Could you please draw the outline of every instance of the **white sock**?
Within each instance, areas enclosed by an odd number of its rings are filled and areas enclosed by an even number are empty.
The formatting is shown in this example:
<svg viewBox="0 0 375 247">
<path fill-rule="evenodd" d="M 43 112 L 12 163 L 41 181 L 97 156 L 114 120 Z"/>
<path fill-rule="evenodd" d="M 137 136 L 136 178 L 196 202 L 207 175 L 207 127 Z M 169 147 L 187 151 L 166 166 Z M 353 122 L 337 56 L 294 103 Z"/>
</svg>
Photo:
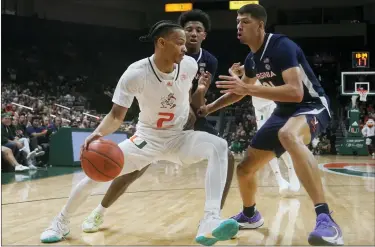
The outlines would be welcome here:
<svg viewBox="0 0 375 247">
<path fill-rule="evenodd" d="M 283 180 L 283 178 L 282 178 L 279 166 L 279 162 L 278 162 L 277 158 L 273 158 L 275 159 L 272 159 L 269 163 L 272 170 L 275 176 L 278 183 L 280 184 Z"/>
<path fill-rule="evenodd" d="M 86 177 L 81 180 L 72 191 L 69 198 L 67 203 L 63 208 L 60 214 L 64 216 L 63 217 L 67 218 L 75 212 L 78 208 L 90 195 L 92 191 L 92 190 L 98 183 L 92 180 L 86 176 Z"/>
<path fill-rule="evenodd" d="M 103 215 L 104 215 L 105 211 L 106 213 L 107 208 L 104 208 L 101 204 L 101 202 L 94 211 L 95 211 L 100 214 Z"/>
</svg>

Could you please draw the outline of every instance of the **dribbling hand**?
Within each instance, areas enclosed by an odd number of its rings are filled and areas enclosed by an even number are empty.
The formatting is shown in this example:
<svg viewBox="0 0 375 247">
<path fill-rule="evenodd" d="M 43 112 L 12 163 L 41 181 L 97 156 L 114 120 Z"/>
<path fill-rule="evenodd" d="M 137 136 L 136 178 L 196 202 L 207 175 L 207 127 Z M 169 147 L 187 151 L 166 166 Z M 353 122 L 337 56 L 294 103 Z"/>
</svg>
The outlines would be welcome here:
<svg viewBox="0 0 375 247">
<path fill-rule="evenodd" d="M 85 140 L 84 144 L 81 147 L 81 156 L 83 151 L 83 150 L 87 150 L 88 146 L 91 142 L 99 139 L 104 136 L 99 132 L 95 132 L 95 131 L 89 135 Z"/>
</svg>

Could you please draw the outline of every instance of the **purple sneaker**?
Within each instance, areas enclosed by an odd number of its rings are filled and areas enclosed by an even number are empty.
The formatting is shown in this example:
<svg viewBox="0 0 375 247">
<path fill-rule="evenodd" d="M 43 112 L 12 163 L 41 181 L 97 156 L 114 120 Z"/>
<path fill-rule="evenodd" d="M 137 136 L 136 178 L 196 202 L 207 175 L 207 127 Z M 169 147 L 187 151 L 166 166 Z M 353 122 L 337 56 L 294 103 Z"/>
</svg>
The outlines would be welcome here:
<svg viewBox="0 0 375 247">
<path fill-rule="evenodd" d="M 310 245 L 314 245 L 315 246 L 320 245 L 324 245 L 335 246 L 344 245 L 344 243 L 342 233 L 340 228 L 331 218 L 328 214 L 323 213 L 318 215 L 316 222 L 316 226 L 313 232 L 311 232 L 308 238 L 308 241 Z"/>
<path fill-rule="evenodd" d="M 235 220 L 239 223 L 240 229 L 255 229 L 260 227 L 264 224 L 264 220 L 261 215 L 257 210 L 253 217 L 248 218 L 250 217 L 245 216 L 243 212 L 241 212 L 235 216 L 234 216 L 231 218 Z"/>
</svg>

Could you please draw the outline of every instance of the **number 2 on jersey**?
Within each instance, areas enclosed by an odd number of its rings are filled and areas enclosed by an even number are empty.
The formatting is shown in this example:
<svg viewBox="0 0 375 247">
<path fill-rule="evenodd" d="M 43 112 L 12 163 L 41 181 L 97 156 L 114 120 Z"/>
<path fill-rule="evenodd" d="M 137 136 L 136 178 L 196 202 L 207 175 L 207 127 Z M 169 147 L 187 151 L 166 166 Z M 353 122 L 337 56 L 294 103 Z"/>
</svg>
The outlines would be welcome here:
<svg viewBox="0 0 375 247">
<path fill-rule="evenodd" d="M 157 115 L 161 116 L 163 116 L 159 118 L 157 122 L 157 128 L 163 128 L 163 125 L 164 122 L 168 122 L 173 120 L 174 116 L 174 114 L 172 113 L 165 113 L 161 112 Z M 164 126 L 165 127 L 172 127 L 170 126 Z"/>
</svg>

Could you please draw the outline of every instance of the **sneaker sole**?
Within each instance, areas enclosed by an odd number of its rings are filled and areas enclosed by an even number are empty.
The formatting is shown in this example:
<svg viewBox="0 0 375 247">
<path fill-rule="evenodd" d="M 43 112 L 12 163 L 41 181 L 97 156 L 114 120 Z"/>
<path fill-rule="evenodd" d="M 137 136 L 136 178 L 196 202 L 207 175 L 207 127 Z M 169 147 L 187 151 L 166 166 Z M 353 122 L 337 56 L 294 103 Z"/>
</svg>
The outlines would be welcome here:
<svg viewBox="0 0 375 247">
<path fill-rule="evenodd" d="M 94 233 L 99 231 L 99 227 L 98 229 L 82 229 L 83 232 L 88 233 Z"/>
<path fill-rule="evenodd" d="M 264 222 L 264 220 L 262 217 L 260 220 L 254 223 L 249 223 L 243 222 L 245 223 L 239 223 L 240 229 L 255 229 L 260 227 L 263 226 Z"/>
<path fill-rule="evenodd" d="M 238 222 L 232 219 L 228 219 L 221 223 L 212 233 L 213 236 L 220 241 L 224 241 L 229 240 L 237 234 L 239 230 L 239 226 Z"/>
<path fill-rule="evenodd" d="M 47 238 L 45 239 L 41 239 L 41 242 L 44 243 L 53 243 L 58 242 L 60 241 L 70 233 L 70 230 L 68 233 L 64 234 L 62 238 L 54 237 Z"/>
<path fill-rule="evenodd" d="M 325 240 L 321 237 L 313 236 L 309 236 L 308 241 L 309 244 L 313 246 L 340 246 L 344 245 L 344 241 L 343 241 L 342 237 L 341 237 L 336 240 L 335 239 L 335 243 L 329 242 Z"/>
<path fill-rule="evenodd" d="M 196 237 L 196 242 L 202 245 L 207 246 L 211 246 L 215 244 L 216 242 L 220 241 L 224 241 L 232 239 L 235 237 L 239 230 L 239 226 L 238 222 L 232 219 L 230 219 L 221 223 L 212 233 L 213 238 L 208 237 L 204 236 L 200 236 Z"/>
</svg>

